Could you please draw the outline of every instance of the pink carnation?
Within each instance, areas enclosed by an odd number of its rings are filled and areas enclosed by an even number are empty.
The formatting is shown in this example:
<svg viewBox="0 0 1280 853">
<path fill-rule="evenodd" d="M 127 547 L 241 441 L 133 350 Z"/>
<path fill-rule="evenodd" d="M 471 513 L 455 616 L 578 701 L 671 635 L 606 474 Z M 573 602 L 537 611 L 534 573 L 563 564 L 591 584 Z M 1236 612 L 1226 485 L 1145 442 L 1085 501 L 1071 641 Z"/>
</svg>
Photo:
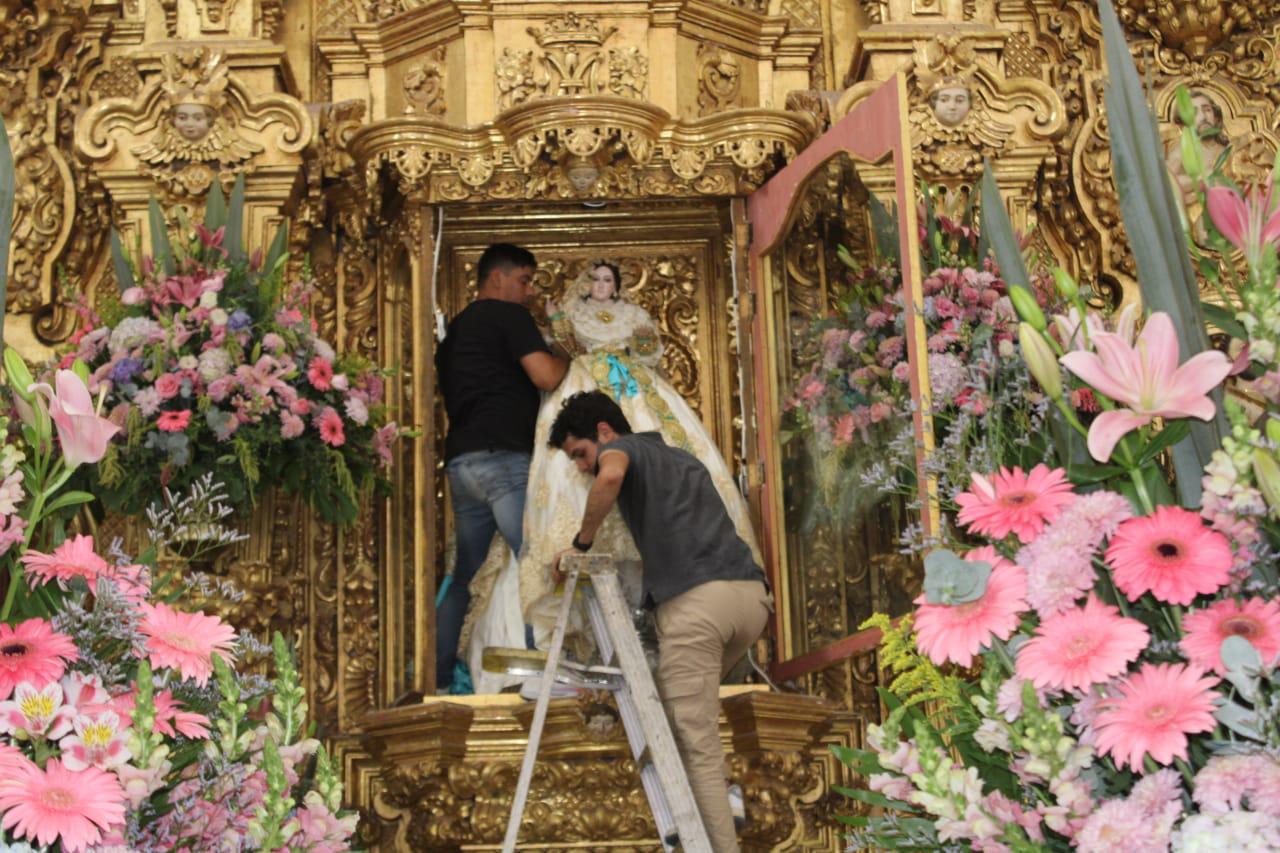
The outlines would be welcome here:
<svg viewBox="0 0 1280 853">
<path fill-rule="evenodd" d="M 1019 550 L 1016 560 L 1028 570 L 1028 601 L 1042 619 L 1072 607 L 1095 583 L 1093 560 L 1103 540 L 1114 533 L 1120 523 L 1131 516 L 1130 503 L 1122 496 L 1110 491 L 1099 491 L 1079 496 L 1060 513 L 1034 541 Z"/>
<path fill-rule="evenodd" d="M 302 434 L 305 428 L 305 422 L 298 416 L 287 410 L 280 410 L 281 428 L 281 436 L 286 439 L 290 439 L 295 438 Z"/>
<path fill-rule="evenodd" d="M 998 555 L 992 547 L 987 546 L 969 552 L 964 556 L 967 561 L 986 561 L 993 567 L 982 596 L 973 602 L 957 605 L 929 604 L 923 594 L 916 599 L 917 609 L 914 622 L 918 648 L 937 664 L 950 661 L 965 667 L 972 665 L 974 656 L 994 639 L 1006 640 L 1018 627 L 1021 613 L 1026 607 L 1026 570 Z"/>
<path fill-rule="evenodd" d="M 1246 802 L 1252 811 L 1264 813 L 1274 817 L 1280 817 L 1280 760 L 1264 751 L 1242 754 L 1213 756 L 1195 776 L 1193 798 L 1203 812 L 1211 814 L 1224 814 L 1242 809 Z"/>
</svg>

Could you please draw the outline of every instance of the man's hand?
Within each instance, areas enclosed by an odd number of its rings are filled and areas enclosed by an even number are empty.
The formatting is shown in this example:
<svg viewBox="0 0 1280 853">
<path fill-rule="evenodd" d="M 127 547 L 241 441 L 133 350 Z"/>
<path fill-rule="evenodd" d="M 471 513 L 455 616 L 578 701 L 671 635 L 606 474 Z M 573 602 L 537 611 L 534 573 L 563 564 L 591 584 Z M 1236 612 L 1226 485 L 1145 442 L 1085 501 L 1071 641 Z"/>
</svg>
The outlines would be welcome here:
<svg viewBox="0 0 1280 853">
<path fill-rule="evenodd" d="M 568 548 L 557 553 L 553 559 L 552 566 L 552 578 L 554 587 L 558 587 L 563 583 L 566 578 L 566 574 L 560 569 L 561 562 L 563 557 L 580 552 L 573 548 Z"/>
</svg>

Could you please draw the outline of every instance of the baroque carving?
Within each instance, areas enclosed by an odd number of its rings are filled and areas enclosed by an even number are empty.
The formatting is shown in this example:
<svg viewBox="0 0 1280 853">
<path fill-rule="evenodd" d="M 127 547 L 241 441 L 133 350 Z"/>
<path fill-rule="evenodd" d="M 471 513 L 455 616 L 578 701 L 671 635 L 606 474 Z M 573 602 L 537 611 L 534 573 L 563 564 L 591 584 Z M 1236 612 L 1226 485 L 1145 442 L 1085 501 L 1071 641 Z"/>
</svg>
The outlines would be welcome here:
<svg viewBox="0 0 1280 853">
<path fill-rule="evenodd" d="M 641 53 L 638 47 L 631 46 L 624 48 L 608 50 L 608 71 L 609 75 L 608 92 L 618 96 L 643 100 L 649 66 L 648 59 Z"/>
<path fill-rule="evenodd" d="M 541 68 L 535 83 L 543 96 L 552 97 L 592 94 L 604 91 L 606 83 L 602 73 L 602 45 L 617 31 L 616 27 L 602 27 L 597 18 L 573 12 L 547 19 L 543 27 L 528 27 L 527 30 L 545 52 L 538 58 Z"/>
<path fill-rule="evenodd" d="M 712 43 L 704 43 L 698 46 L 697 56 L 698 98 L 698 115 L 704 116 L 733 106 L 740 93 L 741 85 L 741 68 L 737 57 L 720 46 Z"/>
<path fill-rule="evenodd" d="M 404 113 L 431 116 L 444 116 L 447 108 L 444 87 L 444 72 L 445 50 L 443 46 L 434 50 L 422 61 L 410 67 L 403 77 L 403 87 L 408 104 Z"/>
<path fill-rule="evenodd" d="M 153 78 L 134 98 L 106 98 L 89 109 L 77 123 L 76 138 L 79 151 L 92 160 L 108 160 L 124 140 L 128 140 L 128 153 L 145 173 L 176 196 L 203 194 L 215 178 L 224 180 L 246 168 L 269 145 L 275 153 L 292 154 L 300 152 L 310 141 L 313 126 L 306 108 L 294 98 L 281 94 L 253 95 L 230 73 L 224 56 L 205 47 L 179 49 L 162 57 L 162 73 Z"/>
<path fill-rule="evenodd" d="M 498 93 L 499 108 L 503 109 L 523 103 L 535 92 L 532 50 L 514 50 L 509 47 L 504 47 L 495 67 L 495 76 Z"/>
<path fill-rule="evenodd" d="M 1157 34 L 1162 43 L 1181 50 L 1193 57 L 1201 57 L 1232 35 L 1256 29 L 1269 18 L 1280 12 L 1280 3 L 1270 0 L 1258 3 L 1208 2 L 1201 0 L 1116 0 L 1117 13 L 1124 23 L 1141 35 Z"/>
</svg>

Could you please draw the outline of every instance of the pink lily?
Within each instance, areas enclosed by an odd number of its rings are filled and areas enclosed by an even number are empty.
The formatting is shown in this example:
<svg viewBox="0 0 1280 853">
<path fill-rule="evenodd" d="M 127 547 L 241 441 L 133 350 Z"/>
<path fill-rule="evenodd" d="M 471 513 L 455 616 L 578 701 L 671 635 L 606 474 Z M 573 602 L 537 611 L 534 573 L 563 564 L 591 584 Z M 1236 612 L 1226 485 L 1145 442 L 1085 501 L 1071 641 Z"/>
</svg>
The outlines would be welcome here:
<svg viewBox="0 0 1280 853">
<path fill-rule="evenodd" d="M 107 419 L 97 415 L 88 389 L 83 381 L 71 370 L 58 370 L 55 377 L 56 392 L 48 383 L 34 383 L 27 389 L 47 398 L 49 413 L 57 430 L 65 462 L 71 469 L 82 463 L 97 463 L 105 453 L 108 442 L 121 429 Z"/>
<path fill-rule="evenodd" d="M 1280 241 L 1280 205 L 1273 205 L 1271 188 L 1252 187 L 1246 200 L 1236 189 L 1222 186 L 1214 186 L 1206 189 L 1208 212 L 1215 226 L 1227 240 L 1245 253 L 1247 261 L 1252 268 L 1258 263 L 1263 246 Z"/>
<path fill-rule="evenodd" d="M 1135 344 L 1130 344 L 1117 334 L 1102 332 L 1094 336 L 1096 352 L 1074 351 L 1061 357 L 1060 362 L 1097 391 L 1128 408 L 1104 412 L 1097 416 L 1089 429 L 1087 444 L 1091 455 L 1100 462 L 1107 462 L 1120 439 L 1129 432 L 1149 423 L 1156 417 L 1171 418 L 1195 417 L 1206 421 L 1214 415 L 1215 406 L 1206 394 L 1224 380 L 1231 368 L 1231 362 L 1223 353 L 1213 350 L 1202 352 L 1179 366 L 1179 348 L 1172 321 L 1166 313 L 1158 312 L 1151 316 Z"/>
</svg>

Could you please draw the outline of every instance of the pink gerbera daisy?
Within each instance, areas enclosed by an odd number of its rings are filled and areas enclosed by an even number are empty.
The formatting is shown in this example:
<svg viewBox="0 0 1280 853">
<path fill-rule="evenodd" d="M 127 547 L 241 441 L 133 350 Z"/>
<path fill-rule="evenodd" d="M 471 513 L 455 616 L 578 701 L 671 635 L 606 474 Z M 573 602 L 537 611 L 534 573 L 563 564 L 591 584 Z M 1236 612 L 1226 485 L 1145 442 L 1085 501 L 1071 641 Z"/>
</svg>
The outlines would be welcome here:
<svg viewBox="0 0 1280 853">
<path fill-rule="evenodd" d="M 31 549 L 21 557 L 21 561 L 31 577 L 43 584 L 56 580 L 64 589 L 67 581 L 75 577 L 84 577 L 91 589 L 95 586 L 97 577 L 110 571 L 110 564 L 94 552 L 94 540 L 92 536 L 77 535 L 65 541 L 49 555 Z"/>
<path fill-rule="evenodd" d="M 1001 540 L 1012 532 L 1024 543 L 1031 542 L 1042 530 L 1046 522 L 1051 521 L 1075 496 L 1063 469 L 1051 469 L 1040 463 L 1028 475 L 1019 467 L 1003 468 L 989 479 L 977 473 L 971 474 L 972 490 L 960 494 L 956 499 L 961 508 L 957 520 L 971 531 Z"/>
<path fill-rule="evenodd" d="M 44 847 L 60 840 L 62 849 L 68 853 L 77 853 L 101 840 L 103 831 L 125 823 L 124 791 L 115 775 L 92 766 L 77 772 L 66 769 L 58 758 L 48 760 L 44 771 L 32 762 L 18 768 L 11 784 L 0 786 L 0 811 L 4 812 L 2 826 L 16 838 L 26 838 Z"/>
<path fill-rule="evenodd" d="M 74 643 L 70 637 L 54 631 L 49 622 L 35 617 L 14 627 L 0 623 L 0 700 L 8 699 L 17 683 L 29 682 L 38 689 L 62 677 L 66 663 L 77 660 L 78 653 Z"/>
<path fill-rule="evenodd" d="M 1103 683 L 1124 672 L 1128 664 L 1137 658 L 1149 641 L 1149 631 L 1140 621 L 1122 616 L 1117 609 L 1090 595 L 1083 607 L 1070 609 L 1046 619 L 1036 631 L 1036 635 L 1019 650 L 1016 663 L 1017 675 L 1032 681 L 1039 688 L 1083 690 L 1095 684 Z"/>
<path fill-rule="evenodd" d="M 1027 608 L 1025 599 L 1027 579 L 1025 569 L 1002 558 L 990 545 L 966 553 L 965 559 L 969 561 L 985 561 L 993 566 L 984 594 L 975 601 L 954 606 L 929 604 L 923 594 L 916 599 L 917 608 L 914 620 L 918 648 L 937 664 L 951 661 L 966 667 L 970 666 L 975 655 L 994 638 L 1005 640 L 1018 628 L 1020 613 Z"/>
<path fill-rule="evenodd" d="M 1185 634 L 1181 644 L 1184 652 L 1193 665 L 1225 675 L 1227 670 L 1220 657 L 1221 644 L 1229 636 L 1240 636 L 1247 640 L 1256 648 L 1264 663 L 1271 663 L 1280 652 L 1280 602 L 1251 598 L 1241 602 L 1231 599 L 1216 602 L 1207 608 L 1193 612 L 1184 619 L 1183 626 Z"/>
<path fill-rule="evenodd" d="M 227 659 L 232 658 L 231 645 L 235 637 L 234 630 L 217 618 L 200 613 L 188 613 L 176 610 L 163 603 L 149 604 L 144 603 L 140 607 L 144 617 L 138 631 L 147 638 L 145 647 L 151 664 L 158 668 L 171 667 L 177 669 L 183 677 L 193 679 L 202 687 L 212 673 L 212 655 L 217 652 Z"/>
<path fill-rule="evenodd" d="M 186 409 L 178 411 L 167 411 L 162 413 L 157 422 L 157 428 L 162 431 L 171 432 L 180 432 L 186 429 L 189 424 L 191 416 L 191 411 Z"/>
<path fill-rule="evenodd" d="M 1205 527 L 1199 515 L 1180 507 L 1160 506 L 1149 516 L 1132 518 L 1124 522 L 1112 538 L 1106 553 L 1106 560 L 1112 569 L 1116 586 L 1132 601 L 1137 601 L 1146 591 L 1162 602 L 1181 605 L 1189 604 L 1197 595 L 1213 593 L 1229 581 L 1233 559 L 1230 544 L 1222 534 Z"/>
<path fill-rule="evenodd" d="M 308 379 L 312 386 L 318 390 L 325 391 L 332 386 L 333 370 L 331 363 L 323 357 L 316 356 L 309 362 L 307 371 Z"/>
<path fill-rule="evenodd" d="M 1202 670 L 1182 664 L 1148 664 L 1119 684 L 1118 695 L 1097 719 L 1097 745 L 1100 752 L 1111 754 L 1118 765 L 1127 765 L 1136 772 L 1141 772 L 1144 755 L 1150 755 L 1158 764 L 1167 765 L 1175 758 L 1186 758 L 1187 735 L 1212 730 L 1216 724 L 1214 714 L 1217 679 L 1205 676 Z"/>
<path fill-rule="evenodd" d="M 165 690 L 154 694 L 155 718 L 153 730 L 165 736 L 174 737 L 178 734 L 195 739 L 207 739 L 209 735 L 209 718 L 199 713 L 179 710 L 184 707 L 182 702 L 174 698 L 169 690 Z"/>
<path fill-rule="evenodd" d="M 345 441 L 342 418 L 333 407 L 325 407 L 316 418 L 316 424 L 320 433 L 322 441 L 334 447 L 341 446 Z"/>
</svg>

